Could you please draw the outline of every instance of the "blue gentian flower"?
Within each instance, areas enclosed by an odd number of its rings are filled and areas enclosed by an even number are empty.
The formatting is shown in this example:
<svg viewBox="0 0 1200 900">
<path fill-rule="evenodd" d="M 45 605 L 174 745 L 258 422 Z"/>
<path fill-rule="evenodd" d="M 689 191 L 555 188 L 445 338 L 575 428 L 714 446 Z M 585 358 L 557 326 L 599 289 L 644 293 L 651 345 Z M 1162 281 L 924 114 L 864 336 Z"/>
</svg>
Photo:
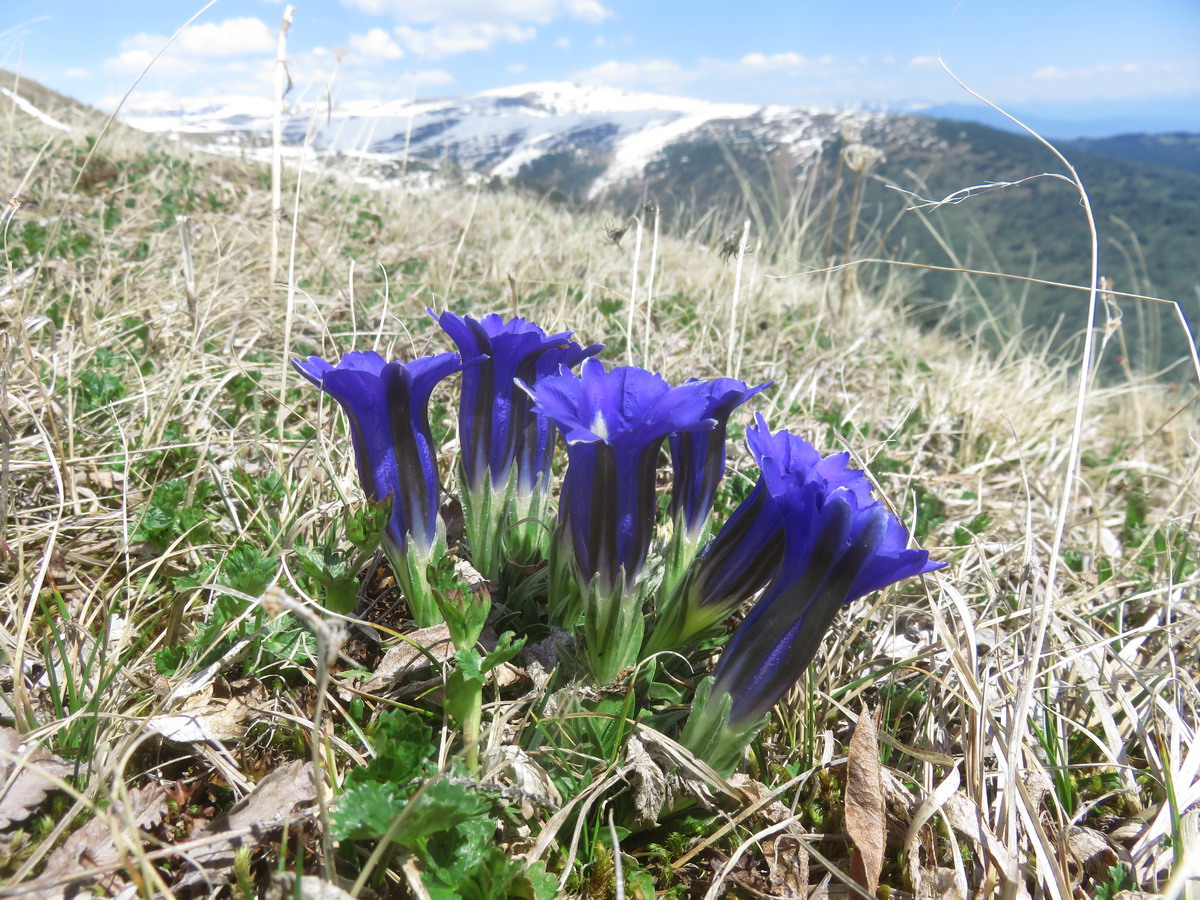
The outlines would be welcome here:
<svg viewBox="0 0 1200 900">
<path fill-rule="evenodd" d="M 637 367 L 617 367 L 607 374 L 599 360 L 587 359 L 579 376 L 566 372 L 539 380 L 532 388 L 536 411 L 551 420 L 562 432 L 567 445 L 568 463 L 559 500 L 559 522 L 571 545 L 579 573 L 586 584 L 597 578 L 607 591 L 622 583 L 631 587 L 641 573 L 655 528 L 655 480 L 659 452 L 664 439 L 673 432 L 711 430 L 716 422 L 707 416 L 709 392 L 703 383 L 691 383 L 672 388 L 661 376 Z"/>
<path fill-rule="evenodd" d="M 658 605 L 661 609 L 671 604 L 675 590 L 709 535 L 711 513 L 717 489 L 724 474 L 726 459 L 726 438 L 728 422 L 734 410 L 751 397 L 768 387 L 770 382 L 751 388 L 741 381 L 728 377 L 702 383 L 707 391 L 706 417 L 716 422 L 712 430 L 670 434 L 669 441 L 673 474 L 671 505 L 673 526 L 664 561 L 663 575 L 658 590 Z"/>
<path fill-rule="evenodd" d="M 559 375 L 543 378 L 531 388 L 536 412 L 550 419 L 562 433 L 567 444 L 568 462 L 559 497 L 558 529 L 551 545 L 549 605 L 552 623 L 573 629 L 582 615 L 585 659 L 592 676 L 601 684 L 611 682 L 622 670 L 638 660 L 643 631 L 641 575 L 656 527 L 656 469 L 663 440 L 672 432 L 711 429 L 716 422 L 706 417 L 707 393 L 703 384 L 671 386 L 658 375 L 637 367 L 618 367 L 606 373 L 600 361 L 587 359 L 578 377 L 562 369 Z"/>
<path fill-rule="evenodd" d="M 644 655 L 682 647 L 710 633 L 747 601 L 755 597 L 777 574 L 784 555 L 785 520 L 780 498 L 769 490 L 761 475 L 749 496 L 740 503 L 699 558 L 694 560 L 663 599 L 654 628 L 647 640 Z"/>
<path fill-rule="evenodd" d="M 907 548 L 908 531 L 880 501 L 871 497 L 871 485 L 863 472 L 848 467 L 848 453 L 823 458 L 808 442 L 784 430 L 772 435 L 760 415 L 757 428 L 748 429 L 748 443 L 763 472 L 755 490 L 725 528 L 738 523 L 724 547 L 719 534 L 710 551 L 722 549 L 725 563 L 741 576 L 733 579 L 721 578 L 707 555 L 698 565 L 709 570 L 698 588 L 696 606 L 715 605 L 724 609 L 757 580 L 764 592 L 724 649 L 705 701 L 687 728 L 688 744 L 719 768 L 729 762 L 728 753 L 738 751 L 766 714 L 798 680 L 816 654 L 825 632 L 842 606 L 903 579 L 939 569 L 945 564 L 931 561 L 926 551 Z M 757 529 L 772 536 L 764 542 L 749 537 Z M 756 511 L 767 516 L 761 527 L 750 519 Z M 767 578 L 761 578 L 764 568 L 773 569 Z M 771 550 L 756 551 L 759 543 Z"/>
<path fill-rule="evenodd" d="M 553 427 L 549 420 L 532 412 L 532 398 L 515 384 L 516 380 L 528 385 L 599 352 L 603 345 L 595 344 L 584 349 L 571 339 L 571 331 L 548 335 L 536 324 L 519 317 L 506 321 L 492 313 L 479 320 L 447 311 L 435 317 L 465 358 L 486 357 L 481 364 L 464 371 L 458 420 L 463 501 L 473 565 L 488 577 L 495 580 L 501 559 L 501 539 L 507 530 L 522 531 L 518 523 L 535 522 L 542 517 L 554 441 Z"/>
<path fill-rule="evenodd" d="M 440 485 L 428 416 L 428 401 L 436 383 L 464 367 L 457 353 L 444 353 L 407 362 L 387 362 L 373 350 L 346 353 L 335 366 L 316 356 L 292 360 L 293 368 L 335 399 L 346 413 L 350 428 L 360 485 L 369 500 L 393 499 L 391 518 L 384 537 L 384 547 L 406 592 L 414 617 L 422 627 L 437 623 L 436 609 L 423 586 L 424 568 L 442 544 L 442 527 L 438 516 Z M 419 584 L 406 584 L 415 577 Z"/>
<path fill-rule="evenodd" d="M 600 343 L 584 348 L 572 340 L 570 331 L 547 335 L 539 325 L 518 316 L 506 322 L 497 314 L 488 314 L 480 320 L 447 311 L 435 317 L 465 358 L 486 357 L 484 361 L 463 374 L 459 420 L 461 456 L 469 490 L 477 490 L 490 474 L 493 489 L 504 490 L 514 466 L 530 460 L 532 471 L 522 472 L 523 483 L 529 487 L 548 473 L 547 430 L 549 423 L 532 413 L 532 401 L 528 393 L 516 386 L 515 379 L 532 386 L 542 376 L 558 373 L 560 365 L 570 368 L 604 348 Z"/>
<path fill-rule="evenodd" d="M 706 528 L 718 486 L 724 474 L 726 459 L 726 436 L 728 421 L 734 410 L 753 396 L 770 386 L 770 382 L 751 388 L 742 381 L 731 378 L 719 378 L 706 382 L 699 382 L 705 388 L 707 401 L 704 417 L 713 419 L 716 424 L 711 430 L 673 433 L 669 438 L 673 476 L 671 507 L 676 526 L 692 543 L 699 543 Z"/>
</svg>

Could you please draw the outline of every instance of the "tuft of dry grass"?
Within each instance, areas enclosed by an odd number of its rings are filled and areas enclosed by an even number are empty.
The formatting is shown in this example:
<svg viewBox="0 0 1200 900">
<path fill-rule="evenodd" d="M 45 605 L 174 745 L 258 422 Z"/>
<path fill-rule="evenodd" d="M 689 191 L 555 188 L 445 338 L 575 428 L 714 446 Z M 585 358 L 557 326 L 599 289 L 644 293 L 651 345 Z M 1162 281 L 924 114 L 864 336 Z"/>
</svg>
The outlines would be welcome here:
<svg viewBox="0 0 1200 900">
<path fill-rule="evenodd" d="M 5 891 L 56 893 L 73 877 L 158 897 L 178 893 L 186 861 L 213 843 L 212 825 L 270 771 L 311 756 L 331 794 L 372 751 L 364 730 L 371 711 L 397 701 L 367 693 L 346 672 L 374 662 L 401 624 L 382 572 L 365 581 L 361 621 L 325 618 L 344 641 L 342 657 L 216 661 L 216 671 L 163 672 L 155 657 L 199 632 L 234 586 L 218 584 L 224 565 L 250 545 L 274 566 L 269 588 L 317 613 L 291 554 L 296 541 L 312 542 L 358 495 L 349 445 L 332 409 L 286 371 L 287 356 L 371 348 L 404 359 L 443 345 L 423 309 L 515 313 L 608 345 L 607 359 L 648 357 L 670 380 L 723 374 L 776 384 L 758 406 L 774 426 L 795 429 L 826 451 L 849 449 L 923 545 L 951 565 L 919 586 L 888 591 L 845 611 L 814 668 L 777 714 L 728 792 L 743 799 L 651 844 L 627 836 L 614 860 L 610 843 L 554 833 L 568 819 L 534 808 L 512 852 L 539 852 L 575 891 L 612 892 L 624 859 L 672 896 L 780 892 L 777 834 L 803 849 L 807 886 L 850 879 L 840 808 L 851 728 L 865 709 L 877 710 L 889 818 L 883 883 L 903 895 L 1072 897 L 1125 883 L 1170 894 L 1200 869 L 1195 830 L 1200 801 L 1197 681 L 1200 471 L 1195 388 L 1138 377 L 1087 389 L 1078 424 L 1073 372 L 1016 341 L 997 354 L 969 335 L 919 328 L 905 317 L 903 280 L 842 295 L 832 313 L 824 274 L 757 257 L 726 267 L 718 253 L 687 238 L 654 234 L 651 275 L 606 240 L 603 219 L 519 193 L 453 185 L 426 191 L 366 187 L 330 173 L 291 171 L 293 253 L 279 262 L 290 283 L 269 284 L 272 213 L 265 169 L 124 131 L 109 135 L 83 171 L 85 131 L 56 132 L 0 100 L 2 182 L 18 193 L 0 243 L 0 438 L 1 724 L 70 764 L 48 797 L 2 835 Z M 284 840 L 258 845 L 226 881 L 328 860 L 311 797 Z M 73 834 L 99 820 L 121 853 L 63 870 L 49 864 Z M 489 707 L 491 750 L 529 723 L 522 697 L 504 695 Z M 203 716 L 213 740 L 173 740 L 162 733 L 164 716 Z M 1060 541 L 1061 566 L 1049 566 L 1073 440 L 1081 452 Z M 435 408 L 446 473 L 456 451 L 448 393 Z M 143 820 L 132 797 L 158 784 L 178 800 Z M 588 810 L 625 783 L 609 774 L 571 803 Z M 21 754 L 0 748 L 0 768 L 14 784 Z M 155 518 L 194 507 L 203 512 L 154 531 Z M 731 480 L 750 470 L 746 452 L 733 446 Z M 420 879 L 397 863 L 400 883 Z"/>
</svg>

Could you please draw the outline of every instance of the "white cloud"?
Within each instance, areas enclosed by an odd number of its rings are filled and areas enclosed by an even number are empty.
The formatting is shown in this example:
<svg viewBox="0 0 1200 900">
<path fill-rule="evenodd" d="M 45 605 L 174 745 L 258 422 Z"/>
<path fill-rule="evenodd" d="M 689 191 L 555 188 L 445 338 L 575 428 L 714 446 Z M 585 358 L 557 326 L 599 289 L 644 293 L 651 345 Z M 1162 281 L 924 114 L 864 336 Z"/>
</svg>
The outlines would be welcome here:
<svg viewBox="0 0 1200 900">
<path fill-rule="evenodd" d="M 487 23 L 461 24 L 436 25 L 423 31 L 402 25 L 396 27 L 395 32 L 400 41 L 415 54 L 433 59 L 474 51 L 486 50 L 499 42 L 522 43 L 535 39 L 536 31 L 535 27 L 512 24 L 499 25 Z"/>
<path fill-rule="evenodd" d="M 938 67 L 938 61 L 936 57 L 926 55 L 914 57 L 908 61 L 908 67 L 918 69 L 932 69 Z"/>
<path fill-rule="evenodd" d="M 390 14 L 403 23 L 433 24 L 456 23 L 466 25 L 531 23 L 544 25 L 564 15 L 591 23 L 599 22 L 613 14 L 597 0 L 342 0 L 343 4 L 374 15 Z"/>
<path fill-rule="evenodd" d="M 794 68 L 800 67 L 806 64 L 805 58 L 793 52 L 778 53 L 769 56 L 755 52 L 741 58 L 740 63 L 747 68 L 761 71 Z"/>
<path fill-rule="evenodd" d="M 400 47 L 383 28 L 373 28 L 365 34 L 351 34 L 348 39 L 349 47 L 362 56 L 372 59 L 398 59 L 404 55 Z"/>
<path fill-rule="evenodd" d="M 686 69 L 676 61 L 667 59 L 649 59 L 634 61 L 622 61 L 610 60 L 593 67 L 574 73 L 572 79 L 585 84 L 602 84 L 630 88 L 644 89 L 653 88 L 660 89 L 677 87 L 703 77 L 704 73 L 697 69 Z"/>
<path fill-rule="evenodd" d="M 1041 80 L 1052 80 L 1070 77 L 1068 73 L 1054 66 L 1048 66 L 1033 72 L 1033 78 Z"/>
<path fill-rule="evenodd" d="M 432 69 L 430 70 L 416 70 L 408 72 L 405 77 L 409 79 L 418 87 L 447 85 L 455 82 L 455 78 L 447 71 L 440 69 Z"/>
<path fill-rule="evenodd" d="M 153 60 L 154 70 L 176 74 L 197 74 L 211 69 L 217 64 L 211 61 L 232 57 L 263 56 L 274 52 L 275 40 L 264 22 L 256 17 L 240 17 L 213 23 L 203 23 L 189 28 L 164 50 L 169 36 L 142 32 L 120 40 L 118 54 L 105 60 L 102 67 L 111 74 L 128 74 L 140 72 Z M 226 68 L 228 63 L 219 63 Z"/>
<path fill-rule="evenodd" d="M 670 90 L 703 79 L 753 79 L 780 73 L 795 76 L 814 73 L 813 62 L 794 52 L 783 52 L 770 55 L 754 52 L 735 60 L 702 58 L 689 67 L 670 59 L 644 59 L 633 61 L 610 60 L 588 69 L 573 73 L 572 78 L 583 83 L 594 83 L 640 89 Z M 819 74 L 825 75 L 834 61 L 830 56 Z"/>
<path fill-rule="evenodd" d="M 68 68 L 64 73 L 67 78 L 91 78 L 92 74 L 89 70 L 81 68 Z"/>
<path fill-rule="evenodd" d="M 524 62 L 515 62 L 507 65 L 507 71 L 513 74 L 519 74 L 525 71 L 527 67 Z"/>
<path fill-rule="evenodd" d="M 564 50 L 569 50 L 571 46 L 571 42 L 569 37 L 561 37 L 555 41 L 555 46 L 556 46 Z"/>
<path fill-rule="evenodd" d="M 220 23 L 204 23 L 191 26 L 178 39 L 179 47 L 185 52 L 199 56 L 221 56 L 240 55 L 274 51 L 275 41 L 266 23 L 255 17 L 230 18 Z"/>
<path fill-rule="evenodd" d="M 140 72 L 154 60 L 155 52 L 145 49 L 128 49 L 104 61 L 103 65 L 106 70 L 119 74 Z M 157 61 L 156 66 L 161 70 L 175 70 L 190 68 L 184 62 L 177 57 L 165 54 Z"/>
<path fill-rule="evenodd" d="M 591 24 L 597 24 L 612 15 L 612 11 L 604 7 L 596 0 L 567 0 L 565 5 L 567 13 L 572 17 Z"/>
</svg>

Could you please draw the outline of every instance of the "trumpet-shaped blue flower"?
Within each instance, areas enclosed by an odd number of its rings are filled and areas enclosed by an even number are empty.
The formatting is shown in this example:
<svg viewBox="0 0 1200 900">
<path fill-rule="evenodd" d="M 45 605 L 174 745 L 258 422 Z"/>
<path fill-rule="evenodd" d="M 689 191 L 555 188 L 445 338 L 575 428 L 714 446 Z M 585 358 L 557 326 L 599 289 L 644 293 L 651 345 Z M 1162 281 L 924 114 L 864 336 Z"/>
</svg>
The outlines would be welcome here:
<svg viewBox="0 0 1200 900">
<path fill-rule="evenodd" d="M 706 431 L 674 433 L 669 436 L 673 477 L 671 500 L 673 527 L 666 555 L 663 576 L 658 590 L 660 607 L 670 607 L 677 587 L 709 535 L 711 513 L 717 489 L 724 474 L 726 459 L 726 435 L 729 418 L 737 407 L 769 386 L 770 382 L 751 388 L 741 381 L 729 377 L 702 382 L 707 391 L 707 407 L 704 415 L 716 423 L 713 429 Z"/>
<path fill-rule="evenodd" d="M 607 374 L 599 361 L 585 360 L 580 377 L 567 372 L 542 379 L 532 387 L 536 411 L 551 420 L 564 434 L 569 458 L 559 502 L 559 520 L 573 550 L 579 574 L 587 584 L 597 577 L 606 591 L 623 582 L 630 587 L 640 575 L 655 528 L 655 477 L 659 452 L 664 439 L 673 432 L 710 430 L 716 422 L 707 416 L 708 387 L 698 382 L 672 388 L 661 376 L 637 367 L 617 367 Z"/>
<path fill-rule="evenodd" d="M 439 481 L 427 407 L 435 384 L 464 366 L 458 353 L 445 353 L 405 363 L 387 362 L 374 351 L 347 352 L 335 366 L 316 356 L 291 361 L 300 374 L 334 398 L 348 416 L 360 486 L 370 500 L 392 499 L 392 512 L 383 543 L 406 593 L 415 618 L 422 627 L 436 623 L 436 610 L 423 587 L 424 569 L 443 537 L 439 520 Z M 415 577 L 419 584 L 408 584 Z"/>
<path fill-rule="evenodd" d="M 848 453 L 823 458 L 804 440 L 783 430 L 772 436 L 760 415 L 757 428 L 748 429 L 748 443 L 763 472 L 755 491 L 714 542 L 709 555 L 698 565 L 707 577 L 701 578 L 695 605 L 702 611 L 709 604 L 725 609 L 735 596 L 739 603 L 754 580 L 766 589 L 724 649 L 705 703 L 688 724 L 689 745 L 721 767 L 766 714 L 797 681 L 816 654 L 824 634 L 843 605 L 903 579 L 940 568 L 945 564 L 930 561 L 927 551 L 907 549 L 908 534 L 899 520 L 871 495 L 871 484 L 862 472 L 848 467 Z M 710 556 L 715 551 L 723 552 L 722 562 L 740 577 L 722 578 Z M 767 516 L 761 525 L 750 520 L 755 514 Z M 721 537 L 735 525 L 724 545 Z M 764 580 L 761 572 L 773 569 Z"/>
<path fill-rule="evenodd" d="M 550 612 L 552 620 L 568 628 L 574 627 L 582 612 L 584 645 L 590 673 L 603 684 L 638 659 L 643 629 L 641 575 L 656 525 L 656 469 L 662 442 L 672 432 L 711 429 L 715 422 L 706 416 L 707 398 L 705 386 L 696 383 L 672 388 L 662 377 L 637 367 L 618 367 L 607 373 L 600 362 L 588 358 L 578 377 L 566 371 L 540 380 L 532 389 L 536 411 L 553 421 L 567 442 L 568 463 L 559 497 L 559 524 L 551 550 Z"/>
<path fill-rule="evenodd" d="M 750 495 L 736 508 L 700 557 L 692 562 L 664 599 L 653 631 L 647 640 L 644 656 L 684 646 L 708 634 L 747 601 L 756 596 L 777 574 L 784 554 L 784 512 L 779 498 L 769 490 L 760 476 Z"/>
<path fill-rule="evenodd" d="M 494 490 L 505 490 L 513 467 L 517 467 L 520 487 L 530 490 L 548 475 L 551 443 L 550 422 L 533 414 L 531 397 L 515 385 L 514 378 L 532 386 L 542 376 L 556 374 L 561 366 L 571 367 L 600 351 L 604 345 L 596 344 L 583 348 L 572 340 L 570 331 L 548 335 L 533 322 L 517 317 L 506 322 L 497 314 L 488 314 L 480 320 L 447 311 L 435 317 L 465 358 L 487 357 L 481 364 L 464 372 L 458 418 L 462 459 L 467 489 L 478 490 L 489 476 Z"/>
<path fill-rule="evenodd" d="M 570 367 L 602 350 L 600 343 L 583 348 L 571 339 L 571 331 L 548 335 L 536 324 L 519 317 L 506 321 L 493 313 L 480 320 L 447 311 L 435 317 L 465 358 L 486 357 L 481 364 L 464 371 L 458 419 L 463 502 L 472 560 L 477 569 L 494 581 L 499 571 L 503 543 L 518 557 L 534 557 L 544 531 L 538 522 L 543 517 L 554 441 L 554 428 L 547 418 L 533 414 L 531 396 L 517 386 L 516 381 L 532 385 L 540 378 L 557 373 L 560 366 Z M 520 546 L 523 540 L 535 546 Z"/>
<path fill-rule="evenodd" d="M 673 433 L 669 438 L 673 475 L 671 510 L 677 530 L 693 544 L 703 539 L 718 486 L 724 474 L 726 459 L 726 436 L 728 421 L 734 410 L 753 396 L 770 386 L 770 382 L 751 388 L 741 381 L 733 378 L 719 378 L 708 382 L 699 382 L 706 389 L 707 401 L 704 417 L 714 419 L 715 425 L 711 430 Z"/>
</svg>

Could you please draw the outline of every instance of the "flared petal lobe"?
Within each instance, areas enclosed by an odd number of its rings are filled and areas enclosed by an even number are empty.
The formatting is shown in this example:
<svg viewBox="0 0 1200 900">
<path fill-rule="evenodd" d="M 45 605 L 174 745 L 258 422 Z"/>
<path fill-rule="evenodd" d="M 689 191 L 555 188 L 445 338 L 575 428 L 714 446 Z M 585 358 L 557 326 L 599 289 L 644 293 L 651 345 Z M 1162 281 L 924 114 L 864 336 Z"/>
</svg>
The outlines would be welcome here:
<svg viewBox="0 0 1200 900">
<path fill-rule="evenodd" d="M 586 359 L 579 377 L 567 371 L 540 380 L 531 387 L 536 411 L 554 423 L 567 441 L 568 463 L 559 502 L 559 524 L 570 541 L 580 575 L 588 584 L 597 576 L 606 590 L 617 585 L 620 578 L 631 587 L 641 572 L 655 527 L 655 476 L 658 454 L 664 439 L 672 432 L 710 430 L 716 421 L 706 416 L 708 400 L 704 384 L 687 384 L 672 388 L 660 375 L 635 367 L 617 367 L 608 373 L 596 359 Z"/>
</svg>

